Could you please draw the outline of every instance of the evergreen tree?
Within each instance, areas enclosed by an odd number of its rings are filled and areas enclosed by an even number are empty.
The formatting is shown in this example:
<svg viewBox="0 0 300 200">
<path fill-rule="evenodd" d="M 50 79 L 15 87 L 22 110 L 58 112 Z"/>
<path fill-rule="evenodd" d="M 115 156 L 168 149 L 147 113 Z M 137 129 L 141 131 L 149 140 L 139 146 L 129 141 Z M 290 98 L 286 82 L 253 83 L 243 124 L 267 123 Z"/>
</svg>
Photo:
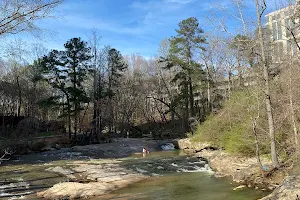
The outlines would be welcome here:
<svg viewBox="0 0 300 200">
<path fill-rule="evenodd" d="M 86 42 L 83 41 L 79 38 L 73 38 L 65 44 L 65 51 L 62 60 L 64 63 L 65 73 L 66 71 L 68 79 L 72 84 L 68 87 L 71 97 L 71 101 L 73 105 L 74 111 L 73 109 L 74 115 L 74 131 L 75 137 L 77 132 L 78 119 L 78 115 L 82 109 L 81 104 L 84 103 L 88 103 L 89 99 L 84 89 L 82 84 L 87 77 L 90 69 L 91 69 L 90 62 L 91 57 L 90 50 Z"/>
<path fill-rule="evenodd" d="M 115 117 L 114 112 L 113 101 L 113 97 L 117 91 L 118 86 L 123 72 L 127 70 L 128 66 L 124 61 L 123 57 L 119 51 L 113 48 L 111 48 L 108 52 L 108 74 L 108 82 L 107 95 L 109 99 L 110 113 L 110 132 L 114 126 L 114 119 Z"/>
<path fill-rule="evenodd" d="M 68 119 L 69 129 L 69 136 L 71 136 L 71 126 L 70 128 L 71 120 L 71 116 L 74 116 L 74 131 L 75 137 L 77 132 L 78 115 L 82 109 L 82 103 L 88 103 L 89 99 L 84 89 L 82 84 L 86 79 L 90 69 L 90 61 L 91 57 L 90 53 L 90 49 L 87 45 L 87 43 L 83 41 L 79 38 L 73 38 L 64 45 L 66 50 L 62 51 L 52 50 L 48 56 L 44 56 L 42 60 L 42 64 L 44 75 L 44 77 L 52 87 L 59 90 L 64 96 L 59 95 L 51 97 L 50 100 L 55 100 L 57 105 L 66 106 Z M 62 103 L 66 97 L 66 104 Z"/>
<path fill-rule="evenodd" d="M 177 36 L 170 38 L 170 45 L 169 54 L 167 59 L 168 63 L 166 68 L 176 67 L 176 73 L 174 79 L 179 85 L 181 89 L 181 98 L 184 102 L 184 107 L 185 112 L 184 116 L 187 126 L 187 119 L 196 115 L 195 109 L 194 96 L 194 91 L 203 78 L 203 74 L 202 65 L 196 62 L 195 57 L 197 52 L 205 50 L 203 46 L 207 40 L 203 35 L 204 31 L 199 27 L 199 23 L 195 16 L 179 22 L 179 29 L 175 31 L 177 32 Z"/>
</svg>

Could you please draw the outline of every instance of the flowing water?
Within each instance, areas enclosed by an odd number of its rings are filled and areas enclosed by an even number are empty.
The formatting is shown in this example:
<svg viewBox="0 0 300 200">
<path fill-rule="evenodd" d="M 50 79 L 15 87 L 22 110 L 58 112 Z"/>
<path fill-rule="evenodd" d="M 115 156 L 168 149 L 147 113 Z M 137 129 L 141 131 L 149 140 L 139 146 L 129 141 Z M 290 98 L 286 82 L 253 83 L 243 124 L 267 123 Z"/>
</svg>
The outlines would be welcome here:
<svg viewBox="0 0 300 200">
<path fill-rule="evenodd" d="M 151 153 L 145 157 L 141 157 L 141 155 L 135 155 L 135 158 L 124 161 L 123 165 L 129 167 L 129 168 L 151 176 L 151 177 L 143 181 L 134 184 L 105 196 L 92 199 L 94 200 L 102 200 L 106 199 L 115 200 L 178 200 L 222 200 L 226 199 L 231 200 L 255 200 L 264 197 L 270 193 L 245 187 L 235 190 L 234 189 L 240 185 L 233 183 L 227 179 L 214 178 L 214 172 L 209 167 L 205 159 L 201 158 L 189 157 L 179 151 L 169 151 L 167 152 L 161 152 Z"/>
<path fill-rule="evenodd" d="M 269 193 L 251 188 L 243 188 L 233 191 L 238 185 L 226 179 L 216 179 L 213 172 L 208 165 L 206 159 L 191 157 L 180 151 L 170 151 L 152 152 L 149 154 L 134 154 L 133 156 L 123 159 L 118 159 L 123 162 L 119 163 L 124 167 L 150 176 L 150 178 L 111 193 L 102 197 L 92 198 L 94 200 L 106 199 L 117 200 L 154 200 L 221 200 L 225 199 L 232 200 L 254 200 L 265 196 Z M 64 177 L 45 170 L 51 166 L 64 166 L 68 160 L 89 159 L 88 157 L 78 152 L 70 152 L 70 148 L 65 150 L 46 152 L 32 155 L 22 156 L 12 161 L 7 165 L 0 167 L 0 199 L 16 199 L 20 198 L 33 199 L 39 199 L 34 196 L 25 196 L 34 193 L 39 190 L 50 187 L 56 183 L 68 180 Z M 172 149 L 171 145 L 167 144 L 162 148 L 167 149 Z"/>
</svg>

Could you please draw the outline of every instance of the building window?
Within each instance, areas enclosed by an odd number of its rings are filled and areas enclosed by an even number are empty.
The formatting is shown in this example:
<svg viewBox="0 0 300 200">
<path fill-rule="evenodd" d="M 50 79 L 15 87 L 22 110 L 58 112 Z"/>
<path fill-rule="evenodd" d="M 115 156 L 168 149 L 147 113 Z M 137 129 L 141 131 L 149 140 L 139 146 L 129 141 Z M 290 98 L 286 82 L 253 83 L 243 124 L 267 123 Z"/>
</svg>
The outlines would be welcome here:
<svg viewBox="0 0 300 200">
<path fill-rule="evenodd" d="M 292 9 L 289 9 L 289 16 L 293 16 L 294 14 L 294 9 L 290 8 Z"/>
<path fill-rule="evenodd" d="M 277 14 L 277 19 L 280 20 L 281 16 L 280 14 Z"/>
<path fill-rule="evenodd" d="M 274 59 L 272 60 L 276 61 L 277 60 L 279 56 L 278 53 L 278 43 L 274 43 Z"/>
<path fill-rule="evenodd" d="M 293 46 L 292 44 L 293 48 L 293 55 L 297 55 L 298 51 L 299 50 L 297 45 L 295 41 L 293 41 Z"/>
<path fill-rule="evenodd" d="M 281 22 L 277 22 L 278 36 L 278 40 L 282 40 L 282 29 Z"/>
<path fill-rule="evenodd" d="M 291 41 L 287 40 L 287 54 L 291 54 Z"/>
<path fill-rule="evenodd" d="M 287 39 L 289 36 L 290 38 L 291 32 L 290 33 L 291 28 L 290 23 L 291 25 L 291 20 L 287 18 L 288 19 L 285 19 L 286 34 Z"/>
<path fill-rule="evenodd" d="M 278 45 L 278 50 L 279 58 L 282 58 L 283 54 L 284 54 L 283 49 L 283 42 L 279 42 Z"/>
<path fill-rule="evenodd" d="M 274 22 L 272 23 L 273 33 L 273 40 L 276 41 L 277 39 L 277 34 L 276 23 Z"/>
</svg>

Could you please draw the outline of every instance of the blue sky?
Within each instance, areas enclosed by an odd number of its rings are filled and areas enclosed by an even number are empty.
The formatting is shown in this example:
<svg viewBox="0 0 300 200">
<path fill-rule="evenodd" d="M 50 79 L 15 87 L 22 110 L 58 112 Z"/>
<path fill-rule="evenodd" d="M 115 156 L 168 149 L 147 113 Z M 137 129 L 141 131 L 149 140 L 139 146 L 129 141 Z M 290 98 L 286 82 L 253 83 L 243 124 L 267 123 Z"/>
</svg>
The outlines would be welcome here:
<svg viewBox="0 0 300 200">
<path fill-rule="evenodd" d="M 216 4 L 220 4 L 231 12 L 236 13 L 231 0 L 134 0 L 65 0 L 56 10 L 55 15 L 58 16 L 54 19 L 48 19 L 38 23 L 41 28 L 47 30 L 45 35 L 43 35 L 43 42 L 48 49 L 62 49 L 65 42 L 73 37 L 81 37 L 86 40 L 90 34 L 92 28 L 96 29 L 101 36 L 101 41 L 102 45 L 109 45 L 119 50 L 124 54 L 139 53 L 146 57 L 154 56 L 157 52 L 158 47 L 161 40 L 176 35 L 175 29 L 180 21 L 189 17 L 197 17 L 204 31 L 211 34 L 225 34 L 212 28 L 211 23 L 207 21 L 207 17 L 220 17 L 232 32 L 237 32 L 238 22 L 224 12 L 217 12 Z M 245 6 L 244 11 L 247 19 L 255 19 L 255 13 L 253 0 L 245 0 Z M 278 0 L 269 0 L 270 6 L 268 11 L 273 10 L 279 5 Z M 18 36 L 24 38 L 28 41 L 36 41 L 32 37 L 23 34 Z"/>
</svg>

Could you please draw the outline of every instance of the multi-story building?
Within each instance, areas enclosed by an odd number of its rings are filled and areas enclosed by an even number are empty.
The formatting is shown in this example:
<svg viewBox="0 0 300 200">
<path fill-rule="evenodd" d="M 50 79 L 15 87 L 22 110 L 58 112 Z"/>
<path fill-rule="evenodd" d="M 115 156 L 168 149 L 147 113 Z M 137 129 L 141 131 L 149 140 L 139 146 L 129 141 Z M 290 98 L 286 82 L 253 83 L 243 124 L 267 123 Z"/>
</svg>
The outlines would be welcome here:
<svg viewBox="0 0 300 200">
<path fill-rule="evenodd" d="M 292 34 L 300 34 L 296 33 L 295 26 L 300 22 L 294 19 L 297 6 L 300 6 L 300 0 L 296 0 L 296 5 L 292 5 L 287 7 L 270 13 L 265 16 L 266 26 L 267 31 L 268 29 L 268 34 L 270 34 L 271 43 L 270 44 L 272 51 L 271 56 L 272 54 L 272 61 L 276 62 L 280 61 L 284 55 L 291 55 L 293 56 L 299 53 L 296 42 L 293 38 Z"/>
</svg>

